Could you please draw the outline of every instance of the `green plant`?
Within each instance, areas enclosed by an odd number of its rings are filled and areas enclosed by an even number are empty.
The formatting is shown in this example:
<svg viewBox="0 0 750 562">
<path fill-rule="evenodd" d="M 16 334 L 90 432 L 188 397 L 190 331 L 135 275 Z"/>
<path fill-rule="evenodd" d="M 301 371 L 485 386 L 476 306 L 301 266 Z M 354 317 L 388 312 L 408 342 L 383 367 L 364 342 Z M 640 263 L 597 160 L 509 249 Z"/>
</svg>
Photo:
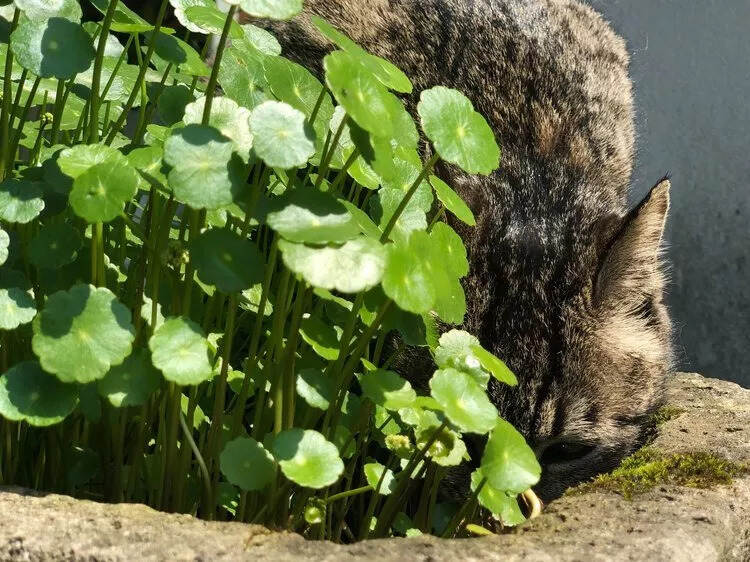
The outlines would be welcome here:
<svg viewBox="0 0 750 562">
<path fill-rule="evenodd" d="M 141 501 L 157 508 L 274 525 L 337 541 L 430 531 L 445 536 L 466 535 L 465 524 L 480 522 L 479 504 L 510 525 L 523 520 L 515 497 L 537 482 L 541 470 L 525 441 L 497 412 L 485 393 L 491 375 L 504 384 L 517 384 L 512 373 L 471 335 L 454 329 L 438 337 L 435 319 L 460 325 L 466 310 L 460 279 L 468 272 L 467 254 L 458 235 L 442 219 L 448 211 L 473 226 L 473 214 L 450 187 L 432 174 L 440 158 L 473 173 L 490 174 L 499 164 L 499 150 L 489 126 L 461 93 L 440 86 L 423 92 L 417 112 L 434 156 L 422 162 L 416 125 L 396 93 L 411 93 L 411 81 L 393 64 L 369 54 L 320 18 L 314 25 L 340 48 L 324 58 L 325 86 L 304 68 L 280 56 L 279 42 L 265 30 L 233 21 L 237 5 L 225 16 L 209 2 L 161 1 L 156 23 L 148 23 L 117 0 L 90 0 L 104 19 L 82 24 L 78 1 L 0 0 L 0 58 L 3 70 L 0 175 L 0 481 L 114 501 Z M 438 486 L 450 468 L 468 459 L 464 439 L 467 434 L 489 435 L 487 448 L 472 478 L 472 495 L 461 508 L 438 501 Z M 429 346 L 438 366 L 427 396 L 420 396 L 403 377 L 387 369 L 407 344 Z M 241 8 L 255 16 L 287 18 L 300 11 L 301 1 L 240 1 Z M 211 69 L 189 42 L 192 33 L 220 33 L 219 52 Z M 170 3 L 187 32 L 161 26 Z M 404 343 L 386 358 L 387 338 L 395 330 Z"/>
</svg>

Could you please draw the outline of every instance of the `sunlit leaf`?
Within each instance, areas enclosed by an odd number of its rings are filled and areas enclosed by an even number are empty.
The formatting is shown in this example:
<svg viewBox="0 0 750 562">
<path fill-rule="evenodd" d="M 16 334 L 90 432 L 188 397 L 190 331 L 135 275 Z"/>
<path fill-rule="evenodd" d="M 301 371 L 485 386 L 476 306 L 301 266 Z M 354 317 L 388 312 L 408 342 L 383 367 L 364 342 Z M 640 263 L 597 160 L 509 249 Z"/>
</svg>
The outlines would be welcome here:
<svg viewBox="0 0 750 562">
<path fill-rule="evenodd" d="M 468 173 L 488 175 L 499 167 L 500 153 L 493 131 L 482 116 L 475 111 L 470 100 L 456 90 L 439 86 L 422 92 L 418 109 L 424 132 L 433 143 L 439 155 L 446 161 L 457 165 Z"/>
<path fill-rule="evenodd" d="M 285 264 L 293 271 L 303 277 L 311 286 L 329 289 L 335 289 L 344 293 L 355 293 L 367 290 L 378 284 L 382 277 L 385 264 L 385 250 L 379 242 L 371 238 L 361 237 L 349 241 L 338 247 L 313 247 L 281 240 L 279 244 Z"/>
<path fill-rule="evenodd" d="M 516 494 L 523 492 L 537 483 L 541 474 L 541 468 L 534 453 L 528 445 L 522 435 L 505 420 L 499 419 L 496 425 L 490 433 L 481 462 L 481 470 L 491 486 L 498 490 Z"/>
<path fill-rule="evenodd" d="M 246 163 L 249 158 L 249 153 L 253 146 L 253 136 L 250 130 L 249 120 L 251 112 L 247 108 L 241 107 L 232 99 L 225 97 L 218 97 L 213 99 L 209 124 L 216 129 L 223 135 L 231 140 L 235 150 Z M 185 124 L 201 124 L 205 105 L 206 98 L 202 97 L 186 106 L 183 120 Z"/>
<path fill-rule="evenodd" d="M 189 125 L 175 131 L 167 138 L 164 148 L 164 162 L 173 167 L 168 176 L 169 184 L 174 191 L 175 199 L 197 209 L 215 209 L 231 204 L 244 187 L 243 166 L 240 158 L 232 156 L 234 148 L 232 141 L 223 135 L 215 128 L 198 125 Z"/>
<path fill-rule="evenodd" d="M 213 377 L 213 371 L 210 360 L 209 344 L 199 326 L 190 320 L 182 317 L 167 319 L 155 332 L 149 341 L 153 365 L 160 370 L 166 379 L 183 386 L 199 384 Z"/>
<path fill-rule="evenodd" d="M 238 3 L 244 12 L 254 17 L 284 20 L 290 19 L 302 11 L 303 0 L 236 0 L 231 3 Z"/>
<path fill-rule="evenodd" d="M 303 487 L 319 489 L 334 484 L 339 478 L 343 472 L 344 466 L 336 446 L 327 440 L 318 432 L 311 430 L 304 430 L 295 428 L 279 433 L 273 440 L 272 451 L 284 475 L 293 482 Z"/>
<path fill-rule="evenodd" d="M 267 101 L 253 109 L 250 119 L 250 129 L 255 138 L 255 152 L 268 166 L 284 169 L 289 169 L 299 167 L 305 164 L 315 152 L 315 133 L 306 121 L 305 114 L 289 105 L 283 102 Z"/>
<path fill-rule="evenodd" d="M 61 381 L 87 383 L 103 378 L 112 366 L 120 364 L 130 353 L 134 335 L 130 312 L 109 289 L 80 284 L 66 291 L 60 291 L 49 296 L 42 311 L 34 318 L 32 347 L 44 370 L 56 375 Z"/>
<path fill-rule="evenodd" d="M 414 405 L 416 394 L 410 383 L 395 373 L 387 370 L 375 370 L 366 372 L 359 379 L 363 394 L 376 404 L 381 406 L 388 410 L 394 411 Z"/>
<path fill-rule="evenodd" d="M 449 420 L 463 432 L 484 434 L 490 431 L 495 425 L 498 418 L 497 409 L 493 406 L 484 390 L 470 374 L 448 368 L 450 369 L 437 370 L 430 381 L 431 396 L 439 403 Z"/>
<path fill-rule="evenodd" d="M 378 490 L 379 494 L 384 495 L 389 495 L 396 491 L 397 483 L 394 473 L 381 464 L 376 462 L 364 464 L 364 472 L 367 483 L 375 489 L 377 488 L 378 484 L 382 481 Z"/>
</svg>

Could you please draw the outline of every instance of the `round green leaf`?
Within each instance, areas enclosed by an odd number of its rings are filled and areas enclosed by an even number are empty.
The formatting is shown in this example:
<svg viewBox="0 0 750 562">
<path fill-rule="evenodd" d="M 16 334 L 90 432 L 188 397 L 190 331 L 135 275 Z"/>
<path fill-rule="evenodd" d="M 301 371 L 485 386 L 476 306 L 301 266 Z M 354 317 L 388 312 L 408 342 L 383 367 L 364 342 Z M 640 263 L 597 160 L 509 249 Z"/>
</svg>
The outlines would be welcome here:
<svg viewBox="0 0 750 562">
<path fill-rule="evenodd" d="M 260 309 L 262 294 L 263 293 L 261 284 L 256 284 L 251 287 L 242 291 L 242 298 L 240 301 L 240 305 L 243 309 L 248 310 L 258 315 Z M 266 317 L 270 317 L 273 313 L 273 304 L 271 301 L 271 296 L 268 294 L 262 314 Z"/>
<path fill-rule="evenodd" d="M 498 418 L 497 410 L 487 396 L 484 390 L 471 375 L 451 368 L 436 371 L 430 382 L 431 395 L 439 403 L 449 420 L 463 432 L 484 434 L 490 431 L 495 425 Z"/>
<path fill-rule="evenodd" d="M 201 329 L 195 322 L 183 317 L 168 318 L 162 325 L 158 327 L 149 341 L 153 365 L 161 371 L 166 379 L 181 386 L 196 385 L 209 379 L 214 375 L 210 360 L 210 349 L 209 344 Z"/>
<path fill-rule="evenodd" d="M 136 193 L 139 183 L 139 176 L 135 169 L 128 165 L 117 162 L 106 162 L 95 165 L 75 179 L 69 198 L 71 206 L 76 214 L 88 222 L 108 222 L 120 216 L 126 202 L 130 201 Z"/>
<path fill-rule="evenodd" d="M 240 155 L 245 162 L 249 161 L 250 151 L 253 146 L 253 136 L 250 131 L 249 120 L 251 112 L 247 109 L 239 106 L 236 102 L 227 97 L 218 97 L 213 100 L 209 122 L 209 125 L 220 131 L 220 133 L 231 140 L 234 146 L 234 150 Z M 183 120 L 185 124 L 201 124 L 206 98 L 202 97 L 186 106 Z"/>
<path fill-rule="evenodd" d="M 250 287 L 263 279 L 264 261 L 256 245 L 251 241 L 225 229 L 208 229 L 199 236 L 191 245 L 191 255 L 196 267 L 200 279 L 205 283 L 216 286 L 219 290 L 225 293 L 234 293 Z"/>
<path fill-rule="evenodd" d="M 86 383 L 103 378 L 112 365 L 118 365 L 130 354 L 134 335 L 130 312 L 109 289 L 79 284 L 66 291 L 60 291 L 49 296 L 42 311 L 34 318 L 32 347 L 44 370 L 54 374 L 64 382 Z"/>
<path fill-rule="evenodd" d="M 274 95 L 280 100 L 303 112 L 308 119 L 310 119 L 324 87 L 307 69 L 300 65 L 282 57 L 273 56 L 265 58 L 263 62 L 265 77 Z M 326 92 L 320 105 L 313 125 L 318 149 L 322 148 L 326 135 L 329 122 L 334 112 L 334 108 L 330 96 Z"/>
<path fill-rule="evenodd" d="M 46 78 L 52 77 L 62 80 L 67 80 L 88 69 L 95 55 L 91 39 L 84 29 L 78 24 L 62 18 L 56 17 L 42 21 L 33 21 L 29 20 L 21 22 L 11 35 L 11 48 L 20 64 L 37 75 Z"/>
<path fill-rule="evenodd" d="M 263 64 L 264 55 L 259 52 L 245 41 L 236 41 L 225 50 L 219 70 L 219 82 L 226 96 L 231 98 L 240 105 L 251 109 L 268 100 L 268 96 L 265 92 L 266 86 Z"/>
<path fill-rule="evenodd" d="M 195 101 L 195 96 L 188 86 L 181 84 L 176 84 L 164 88 L 158 98 L 157 105 L 159 115 L 164 123 L 171 126 L 183 120 L 186 108 L 190 103 Z M 128 155 L 129 160 L 133 152 Z M 147 147 L 151 149 L 156 147 Z M 145 149 L 136 149 L 140 151 Z"/>
<path fill-rule="evenodd" d="M 154 27 L 127 7 L 124 2 L 120 1 L 116 7 L 112 24 L 111 29 L 118 32 L 135 33 L 151 30 Z M 88 0 L 102 15 L 106 13 L 111 0 Z"/>
<path fill-rule="evenodd" d="M 62 150 L 59 155 L 57 163 L 61 171 L 66 175 L 75 179 L 93 167 L 106 162 L 110 164 L 127 164 L 128 160 L 120 151 L 115 148 L 101 144 L 93 145 L 78 145 Z"/>
<path fill-rule="evenodd" d="M 0 267 L 6 262 L 9 255 L 9 251 L 10 239 L 8 233 L 1 228 L 0 229 Z"/>
<path fill-rule="evenodd" d="M 372 74 L 368 69 L 361 65 L 355 57 L 343 51 L 335 51 L 325 57 L 324 63 L 326 82 L 336 98 L 353 120 L 363 129 L 380 137 L 391 138 L 394 134 L 394 123 L 397 119 L 400 112 L 398 101 Z"/>
<path fill-rule="evenodd" d="M 75 408 L 78 401 L 78 391 L 76 385 L 63 383 L 56 378 L 43 371 L 37 361 L 25 361 L 15 365 L 0 378 L 0 414 L 7 419 L 13 421 L 25 421 L 31 425 L 41 427 L 53 425 L 62 422 Z"/>
<path fill-rule="evenodd" d="M 293 482 L 303 487 L 319 489 L 332 485 L 337 481 L 343 472 L 344 466 L 336 446 L 316 431 L 295 428 L 279 433 L 274 439 L 272 449 L 274 455 L 284 475 Z"/>
<path fill-rule="evenodd" d="M 24 12 L 27 18 L 34 21 L 39 21 L 48 19 L 54 17 L 59 17 L 67 19 L 77 23 L 81 21 L 82 12 L 77 0 L 15 0 L 15 5 Z"/>
<path fill-rule="evenodd" d="M 334 395 L 333 381 L 328 377 L 320 369 L 310 368 L 299 371 L 296 383 L 296 389 L 299 396 L 303 398 L 309 406 L 323 410 L 327 410 Z"/>
<path fill-rule="evenodd" d="M 35 302 L 32 296 L 26 291 L 17 287 L 12 287 L 8 288 L 0 288 L 0 330 L 13 330 L 22 324 L 26 324 L 32 321 L 37 312 Z"/>
<path fill-rule="evenodd" d="M 483 367 L 493 375 L 499 381 L 515 387 L 518 383 L 517 379 L 513 372 L 508 368 L 506 364 L 494 355 L 477 344 L 471 347 L 471 350 L 478 359 Z"/>
<path fill-rule="evenodd" d="M 380 463 L 374 462 L 364 464 L 364 473 L 368 484 L 376 489 L 382 478 L 382 482 L 377 492 L 382 495 L 389 495 L 397 490 L 397 482 L 395 476 L 392 470 L 388 469 Z"/>
<path fill-rule="evenodd" d="M 469 264 L 467 258 L 467 253 L 463 243 L 460 237 L 450 226 L 443 222 L 439 222 L 435 224 L 430 232 L 430 237 L 438 253 L 443 256 L 444 269 L 450 276 L 457 277 L 462 277 L 469 273 Z"/>
<path fill-rule="evenodd" d="M 281 45 L 274 35 L 265 29 L 249 24 L 241 25 L 246 42 L 265 55 L 276 56 L 280 55 L 282 51 Z"/>
<path fill-rule="evenodd" d="M 121 364 L 111 368 L 105 377 L 97 382 L 98 393 L 104 397 L 116 408 L 143 405 L 154 392 L 160 387 L 161 377 L 152 364 L 147 349 L 137 349 Z"/>
<path fill-rule="evenodd" d="M 54 223 L 43 226 L 29 244 L 28 253 L 29 261 L 38 268 L 58 269 L 75 261 L 82 246 L 82 241 L 78 231 L 66 223 Z"/>
<path fill-rule="evenodd" d="M 224 136 L 216 128 L 197 125 L 189 125 L 173 132 L 165 142 L 164 153 L 164 162 L 173 167 L 168 176 L 169 185 L 173 189 L 175 199 L 196 209 L 216 209 L 231 204 L 236 196 L 242 191 L 244 184 L 244 166 L 240 158 L 232 156 L 234 145 L 230 139 Z"/>
<path fill-rule="evenodd" d="M 488 175 L 499 167 L 500 151 L 493 132 L 483 117 L 475 111 L 470 100 L 456 90 L 439 86 L 422 92 L 418 106 L 424 132 L 434 145 L 436 150 L 442 159 L 458 166 L 468 173 Z"/>
<path fill-rule="evenodd" d="M 153 59 L 158 68 L 165 68 L 169 64 L 175 65 L 177 71 L 195 76 L 206 76 L 210 74 L 210 70 L 199 54 L 187 43 L 173 36 L 166 34 L 162 30 L 155 36 L 155 45 Z M 151 40 L 154 32 L 146 32 L 144 43 Z"/>
<path fill-rule="evenodd" d="M 234 0 L 229 3 L 238 3 L 243 11 L 252 16 L 262 18 L 267 18 L 281 20 L 289 20 L 302 11 L 303 0 Z"/>
<path fill-rule="evenodd" d="M 273 456 L 259 443 L 255 439 L 240 437 L 227 443 L 220 456 L 220 469 L 229 482 L 246 491 L 254 491 L 263 489 L 272 482 L 276 474 L 276 466 Z"/>
<path fill-rule="evenodd" d="M 339 247 L 327 247 L 319 248 L 288 242 L 282 239 L 279 243 L 284 262 L 291 270 L 301 275 L 311 286 L 328 289 L 335 289 L 344 293 L 356 293 L 368 290 L 379 283 L 383 274 L 385 262 L 385 251 L 382 245 L 375 239 L 360 237 Z"/>
<path fill-rule="evenodd" d="M 191 6 L 184 10 L 185 20 L 192 24 L 193 31 L 203 33 L 210 34 L 221 35 L 225 22 L 227 16 L 214 5 L 209 4 L 207 5 L 201 5 Z M 232 39 L 240 39 L 245 36 L 240 26 L 236 22 L 232 21 L 230 25 L 229 36 Z"/>
<path fill-rule="evenodd" d="M 44 193 L 40 182 L 34 182 L 26 180 L 8 179 L 0 183 L 0 219 L 13 223 L 19 223 L 24 224 L 28 223 L 38 216 L 46 205 L 42 197 Z"/>
<path fill-rule="evenodd" d="M 292 242 L 318 244 L 346 242 L 358 236 L 360 232 L 357 222 L 347 208 L 330 195 L 308 186 L 288 191 L 282 196 L 274 199 L 271 210 L 265 219 L 268 225 L 286 239 Z"/>
<path fill-rule="evenodd" d="M 307 122 L 304 113 L 283 102 L 267 101 L 256 107 L 250 117 L 250 128 L 255 138 L 255 152 L 269 167 L 287 169 L 303 166 L 315 152 L 315 136 L 314 132 Z"/>
<path fill-rule="evenodd" d="M 203 27 L 186 13 L 188 9 L 196 7 L 211 8 L 216 9 L 215 3 L 211 0 L 169 0 L 170 5 L 174 8 L 174 14 L 182 26 L 194 33 L 198 33 L 207 34 L 212 32 Z"/>
<path fill-rule="evenodd" d="M 395 373 L 387 370 L 366 371 L 359 380 L 364 396 L 366 396 L 376 404 L 388 410 L 394 411 L 404 408 L 412 406 L 416 399 L 416 393 L 412 388 L 410 383 Z"/>
<path fill-rule="evenodd" d="M 509 526 L 514 526 L 524 522 L 526 520 L 521 511 L 516 497 L 495 488 L 486 481 L 478 495 L 478 500 L 481 505 L 491 511 L 495 516 L 499 517 L 504 525 Z M 485 477 L 480 467 L 471 473 L 471 491 L 474 493 L 484 478 Z"/>
<path fill-rule="evenodd" d="M 475 218 L 471 210 L 456 192 L 447 184 L 435 176 L 430 176 L 429 180 L 436 193 L 438 199 L 448 211 L 454 214 L 461 221 L 470 226 L 476 226 Z"/>
<path fill-rule="evenodd" d="M 431 250 L 429 236 L 424 232 L 418 231 L 413 233 L 407 241 L 401 241 L 388 246 L 386 268 L 382 282 L 383 290 L 401 309 L 418 314 L 429 312 L 437 297 L 430 270 L 426 267 L 425 259 L 429 259 Z"/>
<path fill-rule="evenodd" d="M 464 331 L 453 329 L 441 335 L 434 356 L 436 365 L 440 368 L 452 368 L 470 374 L 483 388 L 487 388 L 490 376 L 482 368 L 481 362 L 474 352 L 474 347 L 479 346 L 479 340 L 474 336 Z"/>
<path fill-rule="evenodd" d="M 342 49 L 357 59 L 384 85 L 399 92 L 411 94 L 413 87 L 407 76 L 397 67 L 390 62 L 367 52 L 343 33 L 336 29 L 328 22 L 319 16 L 313 15 L 310 19 L 320 32 Z"/>
<path fill-rule="evenodd" d="M 491 432 L 483 454 L 480 467 L 489 484 L 498 490 L 516 494 L 521 493 L 535 485 L 539 480 L 541 473 L 541 468 L 534 453 L 528 445 L 522 435 L 507 421 L 499 419 Z"/>
<path fill-rule="evenodd" d="M 337 326 L 332 326 L 328 323 L 324 322 L 316 316 L 306 315 L 301 324 L 300 333 L 304 341 L 312 347 L 316 354 L 325 359 L 330 360 L 336 360 L 339 354 L 339 341 L 342 330 Z"/>
</svg>

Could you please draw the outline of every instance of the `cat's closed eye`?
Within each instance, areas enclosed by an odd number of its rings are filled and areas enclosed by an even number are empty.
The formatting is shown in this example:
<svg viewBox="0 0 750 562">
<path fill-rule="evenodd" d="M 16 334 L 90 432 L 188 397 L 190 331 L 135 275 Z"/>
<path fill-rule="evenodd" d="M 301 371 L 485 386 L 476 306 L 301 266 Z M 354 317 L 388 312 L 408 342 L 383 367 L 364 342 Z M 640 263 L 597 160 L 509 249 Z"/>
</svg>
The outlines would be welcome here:
<svg viewBox="0 0 750 562">
<path fill-rule="evenodd" d="M 551 444 L 544 448 L 539 458 L 541 465 L 546 466 L 572 462 L 583 458 L 593 451 L 595 447 L 593 445 L 574 441 L 560 441 Z"/>
</svg>

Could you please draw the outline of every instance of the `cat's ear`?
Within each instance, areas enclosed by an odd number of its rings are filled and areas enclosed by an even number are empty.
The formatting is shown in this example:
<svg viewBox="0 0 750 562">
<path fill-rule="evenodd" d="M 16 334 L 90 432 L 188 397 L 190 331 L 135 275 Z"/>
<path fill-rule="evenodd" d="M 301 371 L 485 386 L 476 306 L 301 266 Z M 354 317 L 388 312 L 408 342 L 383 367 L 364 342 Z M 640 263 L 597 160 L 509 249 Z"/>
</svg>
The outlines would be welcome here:
<svg viewBox="0 0 750 562">
<path fill-rule="evenodd" d="M 601 261 L 594 285 L 594 301 L 597 306 L 607 302 L 616 302 L 635 295 L 658 297 L 662 291 L 663 279 L 659 259 L 670 200 L 670 183 L 668 179 L 664 179 L 655 186 L 638 206 L 625 217 L 619 230 L 607 248 Z"/>
</svg>

